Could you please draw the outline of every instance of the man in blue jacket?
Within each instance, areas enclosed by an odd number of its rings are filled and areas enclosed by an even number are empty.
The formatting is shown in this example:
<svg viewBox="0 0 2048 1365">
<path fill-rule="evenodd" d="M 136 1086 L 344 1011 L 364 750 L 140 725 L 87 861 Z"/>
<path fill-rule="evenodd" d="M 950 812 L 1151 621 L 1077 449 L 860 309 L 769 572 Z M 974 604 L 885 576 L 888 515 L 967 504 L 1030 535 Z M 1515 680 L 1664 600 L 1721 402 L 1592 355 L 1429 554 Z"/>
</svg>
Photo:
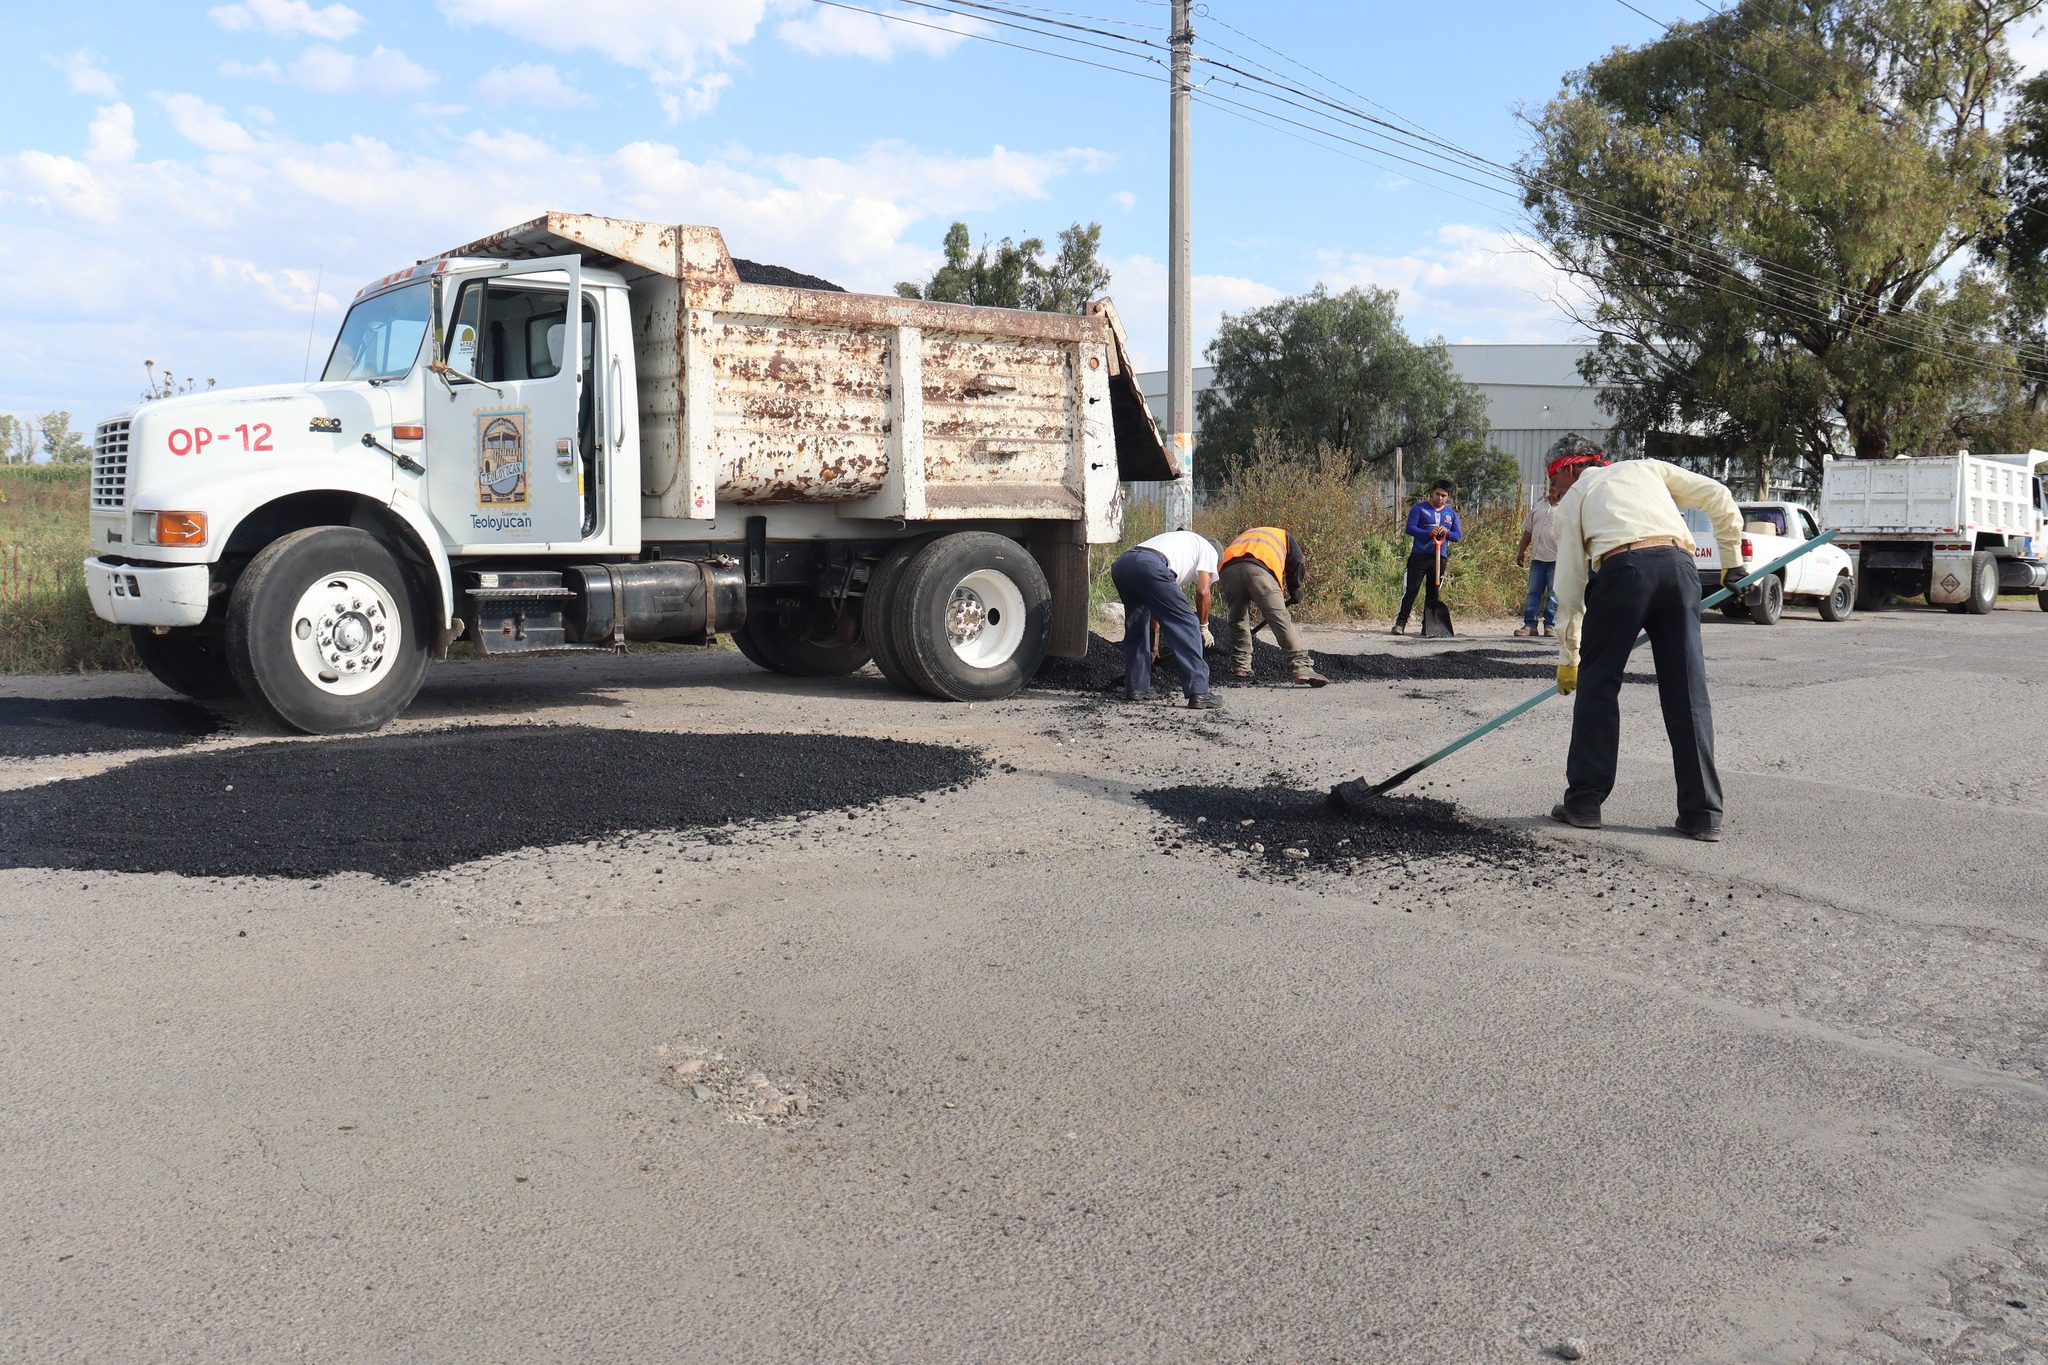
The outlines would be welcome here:
<svg viewBox="0 0 2048 1365">
<path fill-rule="evenodd" d="M 1404 633 L 1419 589 L 1426 585 L 1425 608 L 1439 606 L 1442 567 L 1447 563 L 1449 545 L 1461 540 L 1462 534 L 1458 514 L 1450 505 L 1454 487 L 1448 479 L 1437 479 L 1426 500 L 1417 503 L 1409 515 L 1404 532 L 1411 538 L 1411 551 L 1407 564 L 1404 593 L 1392 631 L 1396 634 Z"/>
</svg>

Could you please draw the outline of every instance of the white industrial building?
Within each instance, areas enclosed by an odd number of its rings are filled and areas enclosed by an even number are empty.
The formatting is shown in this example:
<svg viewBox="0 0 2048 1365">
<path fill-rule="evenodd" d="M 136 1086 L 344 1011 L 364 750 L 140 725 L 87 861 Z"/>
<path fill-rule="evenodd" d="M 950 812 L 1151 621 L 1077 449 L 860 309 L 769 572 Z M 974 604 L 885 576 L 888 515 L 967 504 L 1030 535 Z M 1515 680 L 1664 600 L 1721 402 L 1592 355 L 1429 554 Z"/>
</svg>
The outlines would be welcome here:
<svg viewBox="0 0 2048 1365">
<path fill-rule="evenodd" d="M 1524 484 L 1541 485 L 1544 481 L 1544 454 L 1559 437 L 1574 431 L 1619 456 L 1636 453 L 1631 445 L 1611 436 L 1611 417 L 1600 408 L 1597 391 L 1580 377 L 1576 364 L 1593 348 L 1578 344 L 1455 344 L 1448 347 L 1456 373 L 1479 388 L 1486 399 L 1491 429 L 1488 442 L 1518 459 Z M 1166 371 L 1140 373 L 1139 383 L 1152 414 L 1163 425 L 1166 419 Z M 1192 380 L 1197 395 L 1213 382 L 1213 367 L 1195 367 Z"/>
</svg>

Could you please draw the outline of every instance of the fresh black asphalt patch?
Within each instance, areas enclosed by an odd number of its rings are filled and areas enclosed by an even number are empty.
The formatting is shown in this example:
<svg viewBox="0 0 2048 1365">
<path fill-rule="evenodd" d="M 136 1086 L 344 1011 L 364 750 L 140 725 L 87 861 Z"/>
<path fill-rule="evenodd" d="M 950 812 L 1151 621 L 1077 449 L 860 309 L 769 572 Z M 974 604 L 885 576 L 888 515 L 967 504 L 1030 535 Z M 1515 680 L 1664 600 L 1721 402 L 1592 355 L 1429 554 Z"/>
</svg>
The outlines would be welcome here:
<svg viewBox="0 0 2048 1365">
<path fill-rule="evenodd" d="M 224 728 L 221 718 L 191 702 L 117 697 L 74 699 L 0 698 L 0 758 L 27 758 L 167 747 L 195 742 Z"/>
<path fill-rule="evenodd" d="M 1332 805 L 1327 790 L 1307 791 L 1271 785 L 1254 788 L 1178 786 L 1139 793 L 1139 799 L 1173 823 L 1156 841 L 1170 851 L 1191 842 L 1235 856 L 1246 875 L 1290 877 L 1309 869 L 1343 872 L 1391 863 L 1436 864 L 1453 859 L 1545 877 L 1559 868 L 1561 856 L 1516 832 L 1469 821 L 1449 802 L 1427 797 L 1383 796 L 1344 810 Z"/>
<path fill-rule="evenodd" d="M 11 836 L 0 848 L 0 865 L 97 871 L 168 872 L 191 877 L 259 876 L 304 879 L 357 871 L 393 881 L 522 848 L 584 843 L 637 831 L 698 830 L 711 839 L 721 827 L 849 808 L 962 786 L 987 771 L 986 759 L 969 749 L 875 738 L 775 733 L 704 735 L 579 727 L 482 726 L 351 739 L 272 743 L 195 754 L 144 758 L 104 774 L 0 793 L 0 820 Z"/>
<path fill-rule="evenodd" d="M 1482 648 L 1390 653 L 1333 653 L 1310 651 L 1316 667 L 1333 682 L 1381 681 L 1392 682 L 1521 679 L 1555 681 L 1555 649 Z M 1124 668 L 1120 644 L 1091 633 L 1087 655 L 1079 659 L 1048 658 L 1029 685 L 1033 689 L 1085 694 L 1114 693 L 1123 686 Z M 1253 670 L 1255 683 L 1291 685 L 1292 667 L 1285 652 L 1261 639 L 1254 644 Z M 1172 663 L 1161 659 L 1153 668 L 1154 690 L 1163 693 L 1180 691 L 1180 675 Z M 1228 655 L 1211 650 L 1206 656 L 1215 686 L 1233 685 Z M 1624 679 L 1635 684 L 1654 682 L 1654 674 L 1632 671 Z"/>
</svg>

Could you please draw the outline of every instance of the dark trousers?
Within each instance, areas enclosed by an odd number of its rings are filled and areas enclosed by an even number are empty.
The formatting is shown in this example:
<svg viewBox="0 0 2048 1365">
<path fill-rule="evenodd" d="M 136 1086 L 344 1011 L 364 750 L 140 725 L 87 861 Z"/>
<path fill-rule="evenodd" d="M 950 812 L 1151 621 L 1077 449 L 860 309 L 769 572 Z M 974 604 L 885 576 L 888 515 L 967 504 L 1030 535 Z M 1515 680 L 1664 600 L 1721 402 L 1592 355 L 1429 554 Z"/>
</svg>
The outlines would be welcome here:
<svg viewBox="0 0 2048 1365">
<path fill-rule="evenodd" d="M 1203 650 L 1200 623 L 1162 555 L 1140 547 L 1125 552 L 1112 563 L 1111 578 L 1125 609 L 1123 646 L 1126 687 L 1141 694 L 1152 690 L 1150 624 L 1157 619 L 1164 645 L 1169 649 L 1181 673 L 1185 694 L 1191 697 L 1210 691 L 1210 677 Z"/>
<path fill-rule="evenodd" d="M 1597 817 L 1615 782 L 1620 732 L 1618 698 L 1628 657 L 1639 631 L 1649 632 L 1661 707 L 1674 762 L 1680 823 L 1690 828 L 1719 826 L 1724 805 L 1713 752 L 1713 729 L 1699 625 L 1700 577 L 1687 550 L 1667 546 L 1610 557 L 1592 578 L 1587 591 L 1579 679 L 1566 772 L 1565 806 L 1574 814 Z"/>
<path fill-rule="evenodd" d="M 1413 603 L 1418 593 L 1426 584 L 1425 608 L 1440 605 L 1441 575 L 1438 556 L 1433 552 L 1427 554 L 1411 553 L 1407 562 L 1404 591 L 1396 619 L 1397 625 L 1405 625 L 1409 619 Z M 1447 569 L 1449 557 L 1448 550 L 1441 560 L 1442 567 Z"/>
</svg>

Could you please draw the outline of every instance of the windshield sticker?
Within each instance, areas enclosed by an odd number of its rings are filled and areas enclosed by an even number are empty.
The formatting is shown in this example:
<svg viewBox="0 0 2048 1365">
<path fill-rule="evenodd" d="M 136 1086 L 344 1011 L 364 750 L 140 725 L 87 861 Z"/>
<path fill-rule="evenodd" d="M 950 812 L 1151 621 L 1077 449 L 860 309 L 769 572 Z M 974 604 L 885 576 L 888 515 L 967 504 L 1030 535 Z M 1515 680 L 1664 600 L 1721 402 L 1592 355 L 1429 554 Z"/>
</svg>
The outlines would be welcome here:
<svg viewBox="0 0 2048 1365">
<path fill-rule="evenodd" d="M 471 376 L 476 374 L 476 333 L 473 326 L 464 322 L 456 328 L 448 362 L 449 367 Z"/>
<path fill-rule="evenodd" d="M 482 411 L 477 414 L 478 503 L 485 506 L 527 505 L 529 492 L 526 440 L 529 411 L 522 408 L 508 411 Z"/>
</svg>

